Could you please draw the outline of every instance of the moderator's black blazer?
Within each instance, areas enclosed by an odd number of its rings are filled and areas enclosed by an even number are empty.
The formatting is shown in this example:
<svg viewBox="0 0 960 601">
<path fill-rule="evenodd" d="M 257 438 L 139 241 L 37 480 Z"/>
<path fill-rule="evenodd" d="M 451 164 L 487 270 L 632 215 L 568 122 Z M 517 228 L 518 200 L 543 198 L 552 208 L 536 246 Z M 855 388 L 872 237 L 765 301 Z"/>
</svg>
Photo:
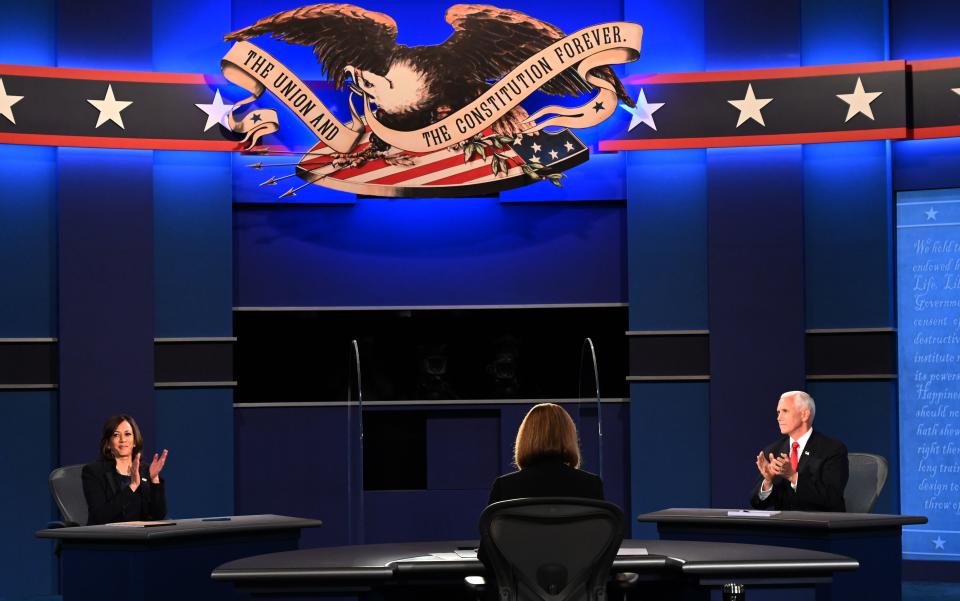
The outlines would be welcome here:
<svg viewBox="0 0 960 601">
<path fill-rule="evenodd" d="M 489 504 L 512 499 L 534 497 L 579 497 L 600 500 L 604 500 L 602 480 L 597 475 L 565 465 L 560 456 L 543 458 L 518 471 L 498 477 L 493 484 L 489 498 Z M 485 550 L 482 545 L 478 550 L 478 559 L 488 566 Z"/>
<path fill-rule="evenodd" d="M 773 482 L 773 491 L 764 501 L 760 501 L 759 494 L 763 478 L 758 479 L 751 496 L 751 506 L 758 509 L 846 512 L 843 495 L 848 479 L 848 453 L 846 447 L 841 442 L 826 436 L 815 430 L 811 435 L 799 459 L 798 468 L 798 488 L 794 492 L 788 481 L 782 478 L 776 478 Z M 772 453 L 776 457 L 785 452 L 789 457 L 789 437 L 785 435 L 763 450 L 765 457 Z"/>
<path fill-rule="evenodd" d="M 602 480 L 594 474 L 565 465 L 560 457 L 546 457 L 521 470 L 498 477 L 494 483 L 490 493 L 489 503 L 511 499 L 531 497 L 579 497 L 604 500 Z"/>
<path fill-rule="evenodd" d="M 88 525 L 127 521 L 150 520 L 163 519 L 166 515 L 166 505 L 163 479 L 156 485 L 149 481 L 149 464 L 141 463 L 141 484 L 135 493 L 127 486 L 123 486 L 114 460 L 99 460 L 85 465 L 82 470 L 82 482 L 84 494 L 88 505 Z"/>
</svg>

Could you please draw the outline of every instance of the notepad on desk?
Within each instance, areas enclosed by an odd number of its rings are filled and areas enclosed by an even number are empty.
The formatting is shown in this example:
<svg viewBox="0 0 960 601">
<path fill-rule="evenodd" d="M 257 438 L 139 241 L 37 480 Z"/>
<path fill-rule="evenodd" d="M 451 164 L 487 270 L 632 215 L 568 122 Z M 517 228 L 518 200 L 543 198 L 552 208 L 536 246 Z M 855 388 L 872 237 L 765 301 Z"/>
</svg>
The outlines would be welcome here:
<svg viewBox="0 0 960 601">
<path fill-rule="evenodd" d="M 143 528 L 161 526 L 175 525 L 176 521 L 164 520 L 159 520 L 155 521 L 133 521 L 109 523 L 105 526 L 118 527 Z"/>
<path fill-rule="evenodd" d="M 726 515 L 733 517 L 771 517 L 780 514 L 781 512 L 777 510 L 729 510 Z"/>
</svg>

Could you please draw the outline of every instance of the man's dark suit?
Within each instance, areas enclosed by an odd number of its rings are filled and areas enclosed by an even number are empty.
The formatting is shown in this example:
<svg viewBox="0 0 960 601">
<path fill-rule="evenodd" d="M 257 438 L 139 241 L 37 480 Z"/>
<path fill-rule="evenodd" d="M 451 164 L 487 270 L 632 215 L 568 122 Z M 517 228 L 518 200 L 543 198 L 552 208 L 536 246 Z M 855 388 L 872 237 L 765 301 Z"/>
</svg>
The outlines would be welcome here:
<svg viewBox="0 0 960 601">
<path fill-rule="evenodd" d="M 825 511 L 842 512 L 846 510 L 843 495 L 848 478 L 848 455 L 846 447 L 840 442 L 817 432 L 813 431 L 799 458 L 797 491 L 793 490 L 789 482 L 783 478 L 775 478 L 773 482 L 773 492 L 762 502 L 759 497 L 759 492 L 762 485 L 762 477 L 753 489 L 751 504 L 754 508 L 761 509 L 808 511 Z M 789 436 L 783 436 L 763 450 L 765 458 L 771 453 L 776 457 L 783 453 L 789 456 Z"/>
<path fill-rule="evenodd" d="M 500 501 L 520 498 L 537 497 L 577 497 L 604 500 L 602 480 L 594 474 L 574 468 L 564 464 L 561 457 L 544 457 L 519 471 L 498 477 L 494 483 L 490 493 L 489 504 Z M 478 559 L 486 565 L 486 554 L 482 546 L 478 549 Z"/>
<path fill-rule="evenodd" d="M 84 494 L 88 505 L 88 525 L 125 521 L 152 520 L 163 519 L 166 514 L 166 507 L 164 485 L 162 478 L 159 484 L 152 484 L 149 479 L 148 466 L 141 463 L 141 484 L 135 493 L 129 487 L 122 485 L 120 475 L 116 471 L 116 463 L 112 460 L 100 460 L 85 465 L 82 470 L 82 482 Z"/>
</svg>

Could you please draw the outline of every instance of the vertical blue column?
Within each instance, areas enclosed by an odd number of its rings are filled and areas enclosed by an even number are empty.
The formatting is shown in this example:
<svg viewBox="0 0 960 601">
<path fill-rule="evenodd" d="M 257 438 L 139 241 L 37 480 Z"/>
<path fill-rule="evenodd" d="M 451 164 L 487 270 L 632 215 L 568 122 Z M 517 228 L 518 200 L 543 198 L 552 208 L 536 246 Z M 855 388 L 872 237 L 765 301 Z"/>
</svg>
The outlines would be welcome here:
<svg viewBox="0 0 960 601">
<path fill-rule="evenodd" d="M 59 223 L 60 415 L 60 455 L 62 463 L 88 462 L 95 454 L 102 421 L 111 414 L 126 410 L 138 419 L 149 449 L 153 444 L 153 253 L 152 152 L 61 148 L 58 152 Z M 57 5 L 57 66 L 81 68 L 151 70 L 151 3 L 147 0 L 120 3 L 98 2 L 62 2 Z M 124 131 L 112 121 L 102 125 L 122 136 Z M 96 111 L 91 111 L 90 119 L 96 120 Z"/>
<path fill-rule="evenodd" d="M 776 403 L 781 392 L 802 387 L 804 380 L 804 314 L 802 203 L 802 151 L 798 145 L 750 148 L 718 149 L 708 151 L 709 181 L 710 256 L 709 263 L 711 344 L 710 453 L 713 505 L 720 507 L 743 507 L 749 502 L 749 491 L 757 476 L 752 459 L 760 449 L 780 435 L 775 420 Z"/>
<path fill-rule="evenodd" d="M 889 141 L 805 145 L 803 151 L 803 189 L 806 272 L 806 327 L 810 330 L 835 330 L 895 327 L 893 270 L 891 153 Z M 890 461 L 889 481 L 875 509 L 883 514 L 899 512 L 898 400 L 896 386 L 889 381 L 812 381 L 806 386 L 818 403 L 816 428 L 845 442 L 850 451 L 879 453 Z M 882 0 L 863 0 L 841 3 L 822 1 L 803 3 L 802 59 L 808 65 L 879 61 L 889 59 L 888 3 Z"/>
<path fill-rule="evenodd" d="M 47 487 L 47 476 L 58 463 L 57 416 L 57 393 L 52 390 L 0 390 L 0 471 L 5 474 L 0 514 L 0 598 L 20 598 L 50 595 L 57 593 L 57 567 L 51 543 L 37 539 L 32 533 L 56 515 Z M 0 339 L 57 339 L 56 260 L 56 151 L 51 148 L 0 145 L 0 178 L 4 189 L 0 206 Z M 6 4 L 0 23 L 0 63 L 47 66 L 55 64 L 56 5 L 53 0 Z M 7 93 L 18 94 L 8 83 Z"/>
<path fill-rule="evenodd" d="M 159 151 L 155 153 L 154 172 L 155 304 L 155 337 L 193 340 L 232 337 L 232 188 L 232 157 L 230 153 Z M 166 472 L 169 514 L 176 516 L 225 515 L 234 513 L 234 420 L 232 388 L 193 388 L 157 389 L 156 394 L 156 427 L 158 444 L 171 450 Z M 155 71 L 206 73 L 218 73 L 220 59 L 230 45 L 222 41 L 222 36 L 231 30 L 232 9 L 230 0 L 207 0 L 199 4 L 186 0 L 172 0 L 152 3 L 153 67 Z M 205 457 L 203 462 L 191 461 L 190 457 Z"/>
<path fill-rule="evenodd" d="M 707 329 L 706 218 L 706 176 L 705 151 L 699 150 L 631 152 L 627 158 L 627 178 L 628 292 L 631 330 L 678 330 Z M 694 463 L 694 473 L 679 479 L 659 457 L 705 455 L 708 439 L 707 384 L 676 382 L 631 383 L 629 446 L 631 516 L 671 506 L 709 506 L 709 473 L 705 463 Z M 627 66 L 627 73 L 651 73 L 697 71 L 704 68 L 704 0 L 684 0 L 668 3 L 624 2 L 624 17 L 645 27 L 640 60 Z M 656 537 L 653 525 L 633 523 L 633 537 Z"/>
<path fill-rule="evenodd" d="M 748 503 L 750 488 L 757 476 L 752 457 L 779 434 L 773 415 L 780 392 L 803 386 L 804 360 L 802 189 L 802 152 L 799 146 L 770 147 L 708 150 L 710 337 L 710 453 L 712 504 L 718 507 L 742 507 Z M 708 3 L 705 20 L 707 69 L 749 69 L 799 65 L 801 38 L 800 0 L 777 2 L 720 0 Z M 763 126 L 748 120 L 742 127 L 763 130 Z M 738 115 L 732 110 L 731 121 Z"/>
<path fill-rule="evenodd" d="M 232 336 L 232 195 L 231 156 L 226 153 L 159 151 L 155 153 L 154 188 L 154 207 L 156 336 L 160 338 L 195 339 L 223 338 Z M 156 429 L 158 445 L 170 450 L 170 460 L 164 472 L 168 482 L 168 504 L 170 515 L 179 517 L 232 514 L 234 506 L 234 445 L 233 390 L 229 388 L 172 388 L 156 390 Z M 193 457 L 205 457 L 204 462 L 192 461 Z"/>
<path fill-rule="evenodd" d="M 0 566 L 0 598 L 18 598 L 55 594 L 57 589 L 56 564 L 51 543 L 35 538 L 33 532 L 42 527 L 56 514 L 47 487 L 47 475 L 58 463 L 57 422 L 57 395 L 55 390 L 26 390 L 0 389 L 0 472 L 5 473 L 3 498 L 0 502 Z M 0 176 L 5 192 L 0 202 L 0 279 L 4 282 L 0 296 L 0 339 L 55 339 L 57 335 L 56 316 L 56 234 L 55 149 L 0 145 Z"/>
<path fill-rule="evenodd" d="M 707 231 L 705 150 L 680 150 L 676 151 L 633 152 L 628 157 L 628 254 L 630 313 L 630 329 L 635 331 L 704 330 L 707 324 Z M 679 479 L 671 462 L 657 459 L 670 456 L 707 457 L 709 436 L 708 387 L 705 383 L 676 382 L 631 383 L 630 449 L 632 516 L 672 506 L 708 506 L 710 502 L 708 462 L 691 462 L 689 472 Z M 654 527 L 649 524 L 634 524 L 634 536 L 654 537 Z"/>
<path fill-rule="evenodd" d="M 86 462 L 95 458 L 102 423 L 109 415 L 127 413 L 137 418 L 146 442 L 145 451 L 154 448 L 153 365 L 153 249 L 152 152 L 62 148 L 58 150 L 58 179 L 60 208 L 59 239 L 60 404 L 61 460 L 63 464 Z"/>
</svg>

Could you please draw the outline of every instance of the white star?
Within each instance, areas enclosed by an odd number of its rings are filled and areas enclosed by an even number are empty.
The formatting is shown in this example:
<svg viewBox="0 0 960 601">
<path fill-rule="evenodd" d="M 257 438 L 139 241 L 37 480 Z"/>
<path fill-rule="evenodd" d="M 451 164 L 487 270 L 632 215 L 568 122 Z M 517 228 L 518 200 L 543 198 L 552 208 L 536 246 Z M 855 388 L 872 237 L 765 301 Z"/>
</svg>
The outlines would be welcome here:
<svg viewBox="0 0 960 601">
<path fill-rule="evenodd" d="M 0 78 L 0 114 L 8 119 L 11 123 L 16 124 L 12 110 L 12 106 L 24 98 L 23 96 L 8 95 L 5 90 L 2 78 Z"/>
<path fill-rule="evenodd" d="M 649 103 L 646 98 L 644 90 L 641 87 L 636 103 L 636 107 L 631 108 L 623 104 L 619 105 L 632 115 L 628 130 L 631 131 L 642 122 L 655 131 L 657 130 L 653 117 L 654 113 L 665 105 L 665 103 Z"/>
<path fill-rule="evenodd" d="M 752 119 L 762 126 L 765 126 L 761 113 L 761 109 L 774 99 L 772 98 L 763 98 L 759 99 L 755 97 L 752 84 L 748 84 L 748 88 L 744 99 L 740 100 L 727 100 L 730 104 L 737 108 L 740 112 L 736 127 L 738 128 L 749 119 Z"/>
<path fill-rule="evenodd" d="M 865 92 L 860 76 L 858 77 L 854 91 L 849 94 L 837 94 L 838 97 L 849 105 L 845 121 L 846 123 L 857 114 L 862 113 L 870 119 L 875 120 L 870 103 L 882 94 L 882 92 Z"/>
<path fill-rule="evenodd" d="M 538 163 L 541 161 L 540 157 L 537 155 L 535 154 L 531 156 L 531 162 Z"/>
<path fill-rule="evenodd" d="M 229 129 L 228 116 L 236 105 L 227 105 L 223 103 L 219 90 L 217 89 L 212 103 L 208 104 L 195 104 L 195 106 L 204 112 L 207 116 L 206 124 L 203 131 L 207 131 L 218 123 Z"/>
<path fill-rule="evenodd" d="M 932 207 L 927 211 L 925 213 L 927 220 L 936 220 L 936 216 L 938 212 Z"/>
<path fill-rule="evenodd" d="M 946 540 L 943 539 L 938 535 L 937 539 L 932 539 L 931 542 L 935 545 L 935 549 L 945 549 L 944 545 L 945 545 Z"/>
<path fill-rule="evenodd" d="M 570 141 L 568 141 L 564 144 L 564 147 L 568 152 L 572 152 L 574 149 L 574 147 Z"/>
<path fill-rule="evenodd" d="M 104 99 L 100 100 L 90 99 L 86 100 L 95 107 L 99 112 L 98 119 L 95 127 L 98 128 L 108 121 L 112 121 L 125 130 L 120 112 L 132 104 L 132 101 L 122 101 L 116 100 L 112 89 L 112 85 L 108 84 L 108 88 L 105 95 Z"/>
<path fill-rule="evenodd" d="M 558 150 L 552 149 L 554 150 L 550 150 L 548 154 L 549 154 L 551 158 L 555 160 L 557 159 L 559 154 L 557 151 Z"/>
<path fill-rule="evenodd" d="M 960 88 L 952 88 L 951 91 L 959 95 L 960 95 Z"/>
<path fill-rule="evenodd" d="M 533 143 L 531 146 L 532 150 L 536 153 L 541 151 L 541 146 L 536 143 Z"/>
</svg>

